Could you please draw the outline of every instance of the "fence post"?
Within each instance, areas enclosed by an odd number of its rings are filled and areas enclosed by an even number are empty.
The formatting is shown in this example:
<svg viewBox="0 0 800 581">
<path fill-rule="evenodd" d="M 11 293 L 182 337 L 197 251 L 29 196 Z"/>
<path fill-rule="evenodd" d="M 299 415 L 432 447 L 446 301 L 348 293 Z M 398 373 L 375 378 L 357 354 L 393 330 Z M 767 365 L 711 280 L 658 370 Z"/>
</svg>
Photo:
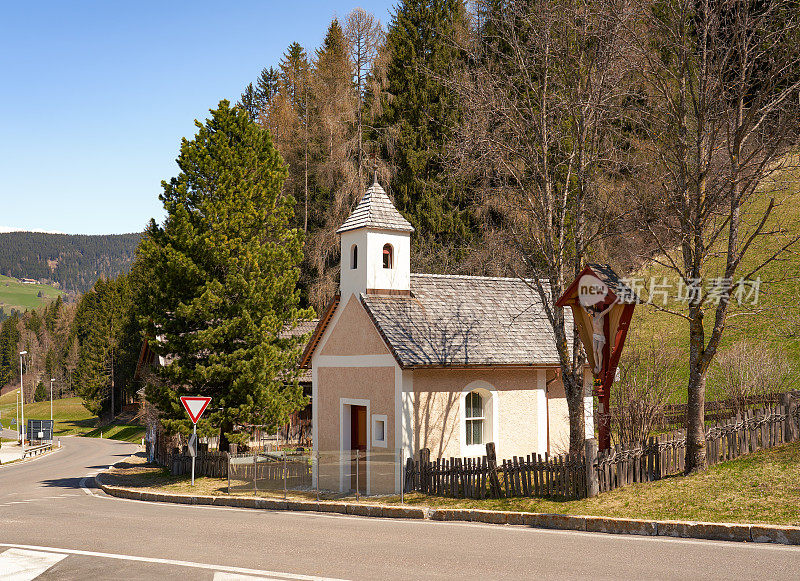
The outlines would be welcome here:
<svg viewBox="0 0 800 581">
<path fill-rule="evenodd" d="M 225 454 L 227 461 L 227 469 L 228 489 L 228 493 L 230 496 L 231 491 L 230 476 L 231 471 L 230 454 L 229 452 L 225 452 Z"/>
<path fill-rule="evenodd" d="M 492 441 L 486 444 L 486 453 L 491 490 L 494 498 L 501 498 L 497 464 L 495 445 Z"/>
<path fill-rule="evenodd" d="M 287 456 L 287 452 L 285 449 L 283 452 L 283 473 L 284 479 L 283 477 L 284 483 L 284 500 L 288 499 L 287 498 L 287 483 L 288 475 Z"/>
<path fill-rule="evenodd" d="M 254 495 L 257 496 L 257 452 L 253 457 L 253 477 L 254 491 Z"/>
<path fill-rule="evenodd" d="M 785 434 L 784 438 L 787 443 L 796 441 L 798 438 L 798 426 L 794 416 L 796 405 L 793 401 L 793 399 L 789 393 L 783 393 L 781 396 L 781 402 L 784 407 L 785 417 Z"/>
<path fill-rule="evenodd" d="M 598 443 L 596 439 L 585 439 L 585 455 L 586 477 L 586 497 L 593 497 L 599 495 L 599 481 L 596 467 L 598 451 Z"/>
</svg>

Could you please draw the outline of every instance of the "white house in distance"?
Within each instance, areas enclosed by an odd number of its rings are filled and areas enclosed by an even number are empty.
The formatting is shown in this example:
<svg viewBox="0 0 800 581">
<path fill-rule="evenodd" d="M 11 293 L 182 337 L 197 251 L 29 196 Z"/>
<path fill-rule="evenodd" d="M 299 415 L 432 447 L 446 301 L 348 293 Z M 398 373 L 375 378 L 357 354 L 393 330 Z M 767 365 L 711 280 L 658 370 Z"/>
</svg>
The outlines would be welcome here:
<svg viewBox="0 0 800 581">
<path fill-rule="evenodd" d="M 367 451 L 367 461 L 359 465 L 359 488 L 368 494 L 399 493 L 403 460 L 428 447 L 432 458 L 483 456 L 486 442 L 494 442 L 498 459 L 534 453 L 560 453 L 567 450 L 569 426 L 566 402 L 553 335 L 538 294 L 520 279 L 422 274 L 410 273 L 411 226 L 400 214 L 376 180 L 340 229 L 341 255 L 340 292 L 327 307 L 302 356 L 301 367 L 312 369 L 312 441 L 322 460 L 314 475 L 321 488 L 345 491 L 355 488 L 354 450 Z M 591 375 L 586 372 L 586 432 L 593 435 Z"/>
</svg>

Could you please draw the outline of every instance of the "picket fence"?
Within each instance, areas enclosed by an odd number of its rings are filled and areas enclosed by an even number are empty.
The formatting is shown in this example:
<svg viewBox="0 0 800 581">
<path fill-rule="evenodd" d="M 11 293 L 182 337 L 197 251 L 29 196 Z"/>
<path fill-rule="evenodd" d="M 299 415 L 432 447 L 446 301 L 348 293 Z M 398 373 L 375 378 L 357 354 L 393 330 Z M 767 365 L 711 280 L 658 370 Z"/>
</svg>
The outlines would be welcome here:
<svg viewBox="0 0 800 581">
<path fill-rule="evenodd" d="M 483 457 L 469 458 L 430 459 L 430 450 L 422 449 L 417 459 L 410 458 L 406 461 L 404 487 L 405 492 L 418 491 L 426 494 L 478 499 L 523 496 L 535 496 L 574 499 L 586 497 L 586 465 L 583 455 L 565 455 L 554 457 L 536 454 L 517 456 L 497 462 L 493 443 L 486 443 L 487 455 Z"/>
<path fill-rule="evenodd" d="M 654 481 L 685 471 L 686 433 L 682 430 L 676 430 L 639 443 L 617 445 L 608 450 L 579 455 L 544 456 L 536 454 L 496 461 L 494 443 L 488 443 L 486 456 L 475 458 L 430 459 L 430 450 L 422 449 L 418 456 L 407 460 L 404 473 L 406 492 L 417 491 L 425 494 L 466 498 L 545 497 L 561 499 L 579 499 L 592 495 L 594 490 L 605 492 L 633 483 Z M 786 404 L 748 411 L 728 421 L 708 424 L 706 432 L 707 463 L 711 465 L 799 439 L 800 406 L 785 399 Z"/>
</svg>

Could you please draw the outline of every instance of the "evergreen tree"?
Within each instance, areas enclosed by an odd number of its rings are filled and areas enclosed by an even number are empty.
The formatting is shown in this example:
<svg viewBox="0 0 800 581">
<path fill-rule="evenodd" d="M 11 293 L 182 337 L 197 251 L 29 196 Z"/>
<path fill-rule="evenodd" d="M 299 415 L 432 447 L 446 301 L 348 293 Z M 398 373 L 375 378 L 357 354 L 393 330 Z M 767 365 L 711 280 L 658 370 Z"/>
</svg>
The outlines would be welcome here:
<svg viewBox="0 0 800 581">
<path fill-rule="evenodd" d="M 257 96 L 259 100 L 259 104 L 262 108 L 274 98 L 278 91 L 280 78 L 278 71 L 273 67 L 261 69 L 262 70 L 257 81 Z"/>
<path fill-rule="evenodd" d="M 126 339 L 126 326 L 131 317 L 133 302 L 127 277 L 121 276 L 114 281 L 98 280 L 93 289 L 82 297 L 76 317 L 77 334 L 80 344 L 77 371 L 79 386 L 78 391 L 88 409 L 97 415 L 108 409 L 114 416 L 122 401 L 123 386 L 130 381 L 133 371 L 130 361 L 131 357 L 126 357 L 125 347 L 131 348 L 131 341 Z M 135 342 L 139 340 L 139 333 L 133 333 Z"/>
<path fill-rule="evenodd" d="M 260 103 L 259 102 L 259 97 L 256 90 L 251 82 L 246 86 L 245 90 L 242 94 L 238 105 L 242 107 L 247 113 L 251 120 L 258 120 Z"/>
<path fill-rule="evenodd" d="M 387 59 L 385 75 L 385 89 L 380 96 L 380 114 L 376 121 L 382 148 L 382 157 L 388 161 L 393 171 L 390 188 L 397 206 L 417 230 L 418 246 L 459 244 L 469 239 L 472 228 L 466 201 L 455 187 L 446 183 L 444 176 L 444 157 L 445 147 L 459 118 L 459 108 L 454 94 L 441 81 L 464 64 L 454 40 L 467 26 L 463 0 L 405 0 L 397 9 L 388 31 L 386 43 Z"/>
<path fill-rule="evenodd" d="M 161 409 L 167 422 L 185 421 L 186 415 L 179 402 L 179 395 L 201 395 L 213 397 L 210 421 L 221 429 L 223 450 L 230 438 L 239 439 L 235 426 L 250 424 L 277 424 L 305 403 L 297 380 L 300 340 L 286 337 L 285 331 L 312 313 L 299 310 L 297 286 L 303 234 L 290 227 L 294 200 L 280 192 L 287 171 L 267 132 L 252 122 L 246 113 L 222 100 L 205 124 L 197 122 L 198 132 L 192 141 L 183 140 L 178 161 L 180 175 L 163 184 L 161 199 L 168 215 L 162 226 L 151 221 L 139 252 L 142 271 L 140 301 L 155 353 L 167 357 L 168 365 L 157 370 L 162 382 L 147 386 L 147 398 Z"/>
<path fill-rule="evenodd" d="M 0 385 L 5 385 L 18 379 L 18 371 L 19 367 L 18 358 L 18 345 L 20 340 L 19 321 L 19 314 L 15 311 L 14 314 L 3 322 L 0 328 Z"/>
</svg>

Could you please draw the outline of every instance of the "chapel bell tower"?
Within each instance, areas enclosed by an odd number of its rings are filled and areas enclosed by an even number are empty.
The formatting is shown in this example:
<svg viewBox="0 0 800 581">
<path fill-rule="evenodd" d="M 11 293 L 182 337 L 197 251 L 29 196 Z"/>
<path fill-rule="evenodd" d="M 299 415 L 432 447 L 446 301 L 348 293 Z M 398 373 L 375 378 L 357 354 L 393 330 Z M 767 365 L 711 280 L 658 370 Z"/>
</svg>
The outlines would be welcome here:
<svg viewBox="0 0 800 581">
<path fill-rule="evenodd" d="M 377 174 L 373 183 L 366 191 L 356 208 L 339 229 L 341 246 L 340 287 L 342 301 L 346 302 L 351 293 L 380 294 L 408 294 L 410 290 L 410 236 L 414 229 L 395 207 L 377 180 Z"/>
</svg>

